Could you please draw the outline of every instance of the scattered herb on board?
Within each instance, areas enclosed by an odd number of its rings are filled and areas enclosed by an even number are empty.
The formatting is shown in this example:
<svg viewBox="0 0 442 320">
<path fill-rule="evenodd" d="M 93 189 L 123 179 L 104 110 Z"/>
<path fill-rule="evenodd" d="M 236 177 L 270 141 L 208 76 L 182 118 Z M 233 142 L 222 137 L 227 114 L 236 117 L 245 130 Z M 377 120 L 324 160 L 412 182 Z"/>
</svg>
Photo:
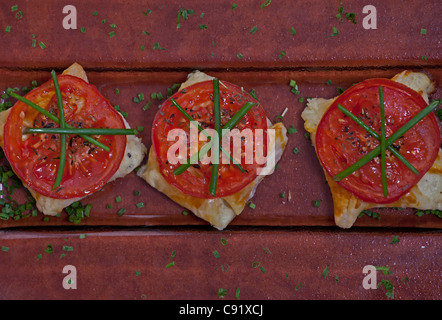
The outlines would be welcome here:
<svg viewBox="0 0 442 320">
<path fill-rule="evenodd" d="M 390 244 L 396 244 L 400 242 L 400 237 L 398 236 L 393 236 L 392 241 L 391 240 Z"/>
<path fill-rule="evenodd" d="M 261 9 L 263 9 L 267 7 L 271 4 L 271 0 L 267 0 L 261 4 Z"/>
<path fill-rule="evenodd" d="M 325 267 L 322 273 L 322 277 L 325 279 L 327 276 L 329 272 L 329 269 L 327 265 L 325 265 Z"/>
<path fill-rule="evenodd" d="M 338 33 L 338 29 L 334 26 L 332 28 L 332 34 L 328 36 L 332 37 L 336 36 L 340 33 Z"/>
</svg>

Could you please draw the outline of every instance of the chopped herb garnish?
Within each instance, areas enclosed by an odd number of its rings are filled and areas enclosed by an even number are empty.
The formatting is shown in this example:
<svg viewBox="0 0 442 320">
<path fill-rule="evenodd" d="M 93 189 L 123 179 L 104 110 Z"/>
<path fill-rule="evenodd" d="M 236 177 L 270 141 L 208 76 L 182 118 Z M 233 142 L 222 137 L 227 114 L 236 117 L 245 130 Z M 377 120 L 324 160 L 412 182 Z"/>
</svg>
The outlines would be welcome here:
<svg viewBox="0 0 442 320">
<path fill-rule="evenodd" d="M 294 27 L 291 27 L 290 31 L 293 36 L 296 34 L 296 31 Z"/>
<path fill-rule="evenodd" d="M 314 207 L 319 207 L 322 201 L 323 200 L 314 200 L 313 203 Z"/>
<path fill-rule="evenodd" d="M 396 244 L 400 242 L 400 237 L 398 236 L 393 236 L 392 241 L 391 240 L 390 244 Z"/>
<path fill-rule="evenodd" d="M 279 59 L 281 60 L 286 54 L 286 53 L 283 49 L 278 56 Z"/>
<path fill-rule="evenodd" d="M 253 34 L 259 29 L 255 26 L 251 28 L 250 33 L 251 34 Z"/>
<path fill-rule="evenodd" d="M 322 277 L 325 279 L 327 276 L 329 272 L 329 269 L 327 265 L 325 265 L 325 267 L 322 273 Z"/>
<path fill-rule="evenodd" d="M 166 49 L 160 46 L 158 42 L 156 42 L 155 44 L 154 42 L 154 46 L 153 49 L 156 50 L 166 50 Z"/>
<path fill-rule="evenodd" d="M 296 128 L 292 125 L 289 125 L 291 126 L 287 129 L 287 133 L 289 134 L 293 134 L 298 132 Z"/>
<path fill-rule="evenodd" d="M 391 134 L 385 142 L 386 147 L 391 146 L 395 141 L 401 137 L 416 124 L 431 112 L 438 106 L 440 102 L 439 100 L 435 100 L 422 110 L 399 129 L 395 133 Z M 345 178 L 349 175 L 363 166 L 370 161 L 375 157 L 379 155 L 381 151 L 381 147 L 377 145 L 377 147 L 349 167 L 333 177 L 334 181 L 339 181 Z"/>
<path fill-rule="evenodd" d="M 223 298 L 227 295 L 227 289 L 221 288 L 220 287 L 217 293 L 218 297 L 222 299 Z"/>
<path fill-rule="evenodd" d="M 9 25 L 5 27 L 5 32 L 6 32 L 10 33 L 11 31 L 11 26 Z"/>
<path fill-rule="evenodd" d="M 427 34 L 427 29 L 421 29 L 420 32 L 420 34 L 425 35 Z"/>
<path fill-rule="evenodd" d="M 338 35 L 338 29 L 336 27 L 332 27 L 332 35 L 331 33 L 330 37 L 333 37 Z"/>
</svg>

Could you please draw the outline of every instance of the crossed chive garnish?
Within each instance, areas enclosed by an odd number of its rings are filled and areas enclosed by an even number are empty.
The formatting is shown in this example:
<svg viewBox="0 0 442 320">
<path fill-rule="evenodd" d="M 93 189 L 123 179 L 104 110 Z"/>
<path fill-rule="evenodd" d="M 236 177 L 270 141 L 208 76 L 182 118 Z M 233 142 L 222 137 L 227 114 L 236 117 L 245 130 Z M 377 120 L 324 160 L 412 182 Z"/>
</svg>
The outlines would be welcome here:
<svg viewBox="0 0 442 320">
<path fill-rule="evenodd" d="M 39 112 L 59 125 L 59 128 L 28 128 L 26 133 L 41 134 L 60 134 L 60 158 L 57 175 L 52 189 L 54 190 L 60 186 L 64 171 L 66 156 L 66 134 L 73 134 L 78 135 L 92 144 L 108 152 L 110 151 L 110 148 L 104 144 L 91 137 L 91 135 L 134 135 L 138 132 L 134 129 L 102 128 L 75 128 L 65 122 L 62 97 L 56 73 L 53 69 L 51 75 L 54 85 L 56 95 L 59 114 L 59 118 L 33 102 L 17 94 L 10 88 L 5 91 L 10 96 L 24 103 Z"/>
<path fill-rule="evenodd" d="M 221 128 L 221 110 L 220 103 L 219 82 L 218 78 L 213 79 L 214 101 L 214 128 L 218 137 L 218 142 L 232 129 L 236 126 L 239 122 L 250 110 L 256 103 L 246 102 L 234 116 Z M 211 148 L 213 144 L 213 140 L 211 142 L 203 146 L 198 152 L 191 156 L 186 163 L 182 164 L 172 172 L 176 175 L 179 175 L 186 171 L 192 164 L 200 160 Z M 209 187 L 209 191 L 212 196 L 216 196 L 216 189 L 218 177 L 219 164 L 216 160 L 212 165 L 212 173 Z M 219 142 L 219 150 L 214 150 L 213 159 L 217 156 L 215 153 L 220 150 L 228 157 L 243 174 L 245 171 L 239 163 L 230 155 L 228 151 L 223 148 Z M 190 120 L 193 125 L 195 125 L 195 121 L 172 97 L 171 99 L 172 103 L 186 118 Z M 211 138 L 207 132 L 199 125 L 196 125 L 199 131 L 206 135 L 206 137 Z"/>
<path fill-rule="evenodd" d="M 412 118 L 395 132 L 387 138 L 385 134 L 385 113 L 384 106 L 383 87 L 380 85 L 379 90 L 381 121 L 381 134 L 380 136 L 358 118 L 338 103 L 338 109 L 353 120 L 381 143 L 377 147 L 360 159 L 333 177 L 333 181 L 341 181 L 366 164 L 381 153 L 381 174 L 384 197 L 388 197 L 388 192 L 386 172 L 386 150 L 388 150 L 409 168 L 414 173 L 418 175 L 419 171 L 391 145 L 394 143 L 421 120 L 435 109 L 439 105 L 440 101 L 436 100 L 431 103 Z"/>
</svg>

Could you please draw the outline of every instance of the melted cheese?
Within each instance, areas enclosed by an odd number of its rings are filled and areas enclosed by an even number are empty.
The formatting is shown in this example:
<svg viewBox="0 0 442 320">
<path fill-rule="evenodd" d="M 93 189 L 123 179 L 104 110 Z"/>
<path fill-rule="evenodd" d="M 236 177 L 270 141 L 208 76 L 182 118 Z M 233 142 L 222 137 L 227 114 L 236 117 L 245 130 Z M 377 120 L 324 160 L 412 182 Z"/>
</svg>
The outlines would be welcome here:
<svg viewBox="0 0 442 320">
<path fill-rule="evenodd" d="M 263 169 L 263 172 L 258 176 L 247 186 L 234 194 L 225 197 L 210 199 L 203 199 L 184 194 L 181 190 L 169 184 L 162 175 L 159 170 L 159 164 L 155 152 L 151 146 L 147 164 L 141 167 L 137 174 L 145 180 L 153 187 L 168 196 L 172 200 L 191 211 L 200 218 L 208 222 L 217 229 L 222 230 L 238 215 L 242 212 L 248 200 L 252 198 L 259 184 L 267 174 L 272 174 L 274 167 L 268 163 Z M 287 143 L 287 138 L 286 129 L 282 123 L 276 123 L 274 126 L 267 118 L 268 127 L 275 130 L 275 136 L 269 135 L 270 138 L 268 148 L 273 154 L 269 152 L 268 157 L 275 157 L 275 162 L 278 162 L 282 156 Z M 193 84 L 204 81 L 214 79 L 203 72 L 196 71 L 190 74 L 187 81 L 181 85 L 180 90 Z"/>
<path fill-rule="evenodd" d="M 139 166 L 147 153 L 147 149 L 138 137 L 130 135 L 128 135 L 126 145 L 125 154 L 116 173 L 114 175 L 108 182 L 110 182 L 118 178 L 122 178 L 128 174 L 138 166 Z M 30 192 L 36 201 L 36 205 L 39 211 L 46 215 L 54 216 L 60 213 L 65 208 L 75 202 L 84 199 L 85 197 L 66 199 L 58 199 L 52 198 L 42 195 L 35 191 L 25 184 L 23 184 Z M 75 76 L 80 78 L 87 82 L 88 80 L 85 72 L 81 65 L 75 63 L 62 73 L 65 74 Z M 0 113 L 0 146 L 3 147 L 4 126 L 11 109 L 9 109 Z M 130 128 L 130 127 L 126 120 L 120 115 L 125 123 L 126 128 Z M 44 100 L 37 103 L 43 106 L 45 105 Z"/>
<path fill-rule="evenodd" d="M 386 207 L 408 207 L 423 210 L 435 209 L 442 210 L 442 150 L 440 149 L 434 164 L 416 185 L 406 194 L 397 201 L 382 206 Z M 372 208 L 379 207 L 379 204 L 367 202 L 361 200 L 335 182 L 329 174 L 324 170 L 325 175 L 331 191 L 334 205 L 334 213 L 335 223 L 342 228 L 349 228 L 353 225 L 361 211 Z M 335 99 L 314 98 L 309 100 L 306 108 L 301 115 L 305 122 L 304 127 L 310 133 L 312 140 L 312 144 L 316 149 L 316 144 L 315 140 L 317 127 L 323 116 Z M 393 77 L 392 80 L 399 82 L 409 87 L 422 95 L 423 99 L 428 103 L 428 96 L 434 89 L 434 84 L 426 74 L 418 72 L 405 71 Z"/>
</svg>

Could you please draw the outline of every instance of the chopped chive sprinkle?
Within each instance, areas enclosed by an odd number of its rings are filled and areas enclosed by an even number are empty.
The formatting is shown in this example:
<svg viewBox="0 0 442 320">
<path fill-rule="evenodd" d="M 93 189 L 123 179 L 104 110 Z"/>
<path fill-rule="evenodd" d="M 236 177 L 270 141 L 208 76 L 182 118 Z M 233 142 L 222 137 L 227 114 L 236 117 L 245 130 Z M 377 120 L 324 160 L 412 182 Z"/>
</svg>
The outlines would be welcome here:
<svg viewBox="0 0 442 320">
<path fill-rule="evenodd" d="M 43 42 L 39 42 L 39 45 L 41 49 L 45 49 L 46 47 L 46 46 Z"/>
<path fill-rule="evenodd" d="M 250 201 L 249 206 L 251 209 L 255 209 L 256 207 L 256 206 L 252 201 L 251 203 Z"/>
<path fill-rule="evenodd" d="M 154 42 L 154 46 L 153 49 L 155 50 L 159 49 L 157 50 L 166 50 L 166 49 L 160 46 L 158 42 L 156 42 L 155 44 Z"/>
<path fill-rule="evenodd" d="M 329 272 L 329 269 L 327 265 L 325 265 L 325 268 L 322 273 L 322 277 L 325 279 Z"/>
<path fill-rule="evenodd" d="M 232 10 L 234 10 L 239 6 L 235 3 L 233 3 L 232 6 Z"/>
<path fill-rule="evenodd" d="M 10 27 L 9 25 L 5 27 L 5 32 L 6 32 L 10 33 L 11 31 L 11 25 Z"/>
<path fill-rule="evenodd" d="M 109 31 L 109 35 L 108 33 L 109 37 L 111 37 L 115 36 L 115 33 L 116 35 L 115 31 L 111 31 L 110 33 Z"/>
<path fill-rule="evenodd" d="M 222 299 L 227 295 L 227 289 L 221 288 L 220 287 L 217 293 L 218 297 Z"/>
<path fill-rule="evenodd" d="M 251 34 L 253 34 L 259 29 L 255 26 L 251 28 L 250 33 Z"/>
<path fill-rule="evenodd" d="M 116 196 L 115 199 L 116 202 L 119 203 L 122 201 L 121 196 Z"/>
<path fill-rule="evenodd" d="M 332 35 L 331 33 L 330 37 L 333 37 L 338 35 L 338 31 L 336 27 L 332 27 Z"/>
<path fill-rule="evenodd" d="M 241 59 L 243 58 L 243 55 L 240 53 L 238 53 L 237 56 L 240 60 Z"/>
<path fill-rule="evenodd" d="M 142 202 L 140 202 L 136 204 L 136 207 L 139 208 L 143 208 L 144 207 L 144 203 Z"/>
<path fill-rule="evenodd" d="M 264 8 L 269 6 L 271 4 L 271 0 L 266 0 L 265 2 L 261 4 L 261 9 L 265 9 Z"/>
<path fill-rule="evenodd" d="M 118 215 L 122 215 L 126 210 L 127 209 L 124 208 L 120 209 L 117 213 Z"/>
<path fill-rule="evenodd" d="M 96 12 L 95 10 L 93 13 L 93 16 L 97 16 L 98 14 L 97 10 Z"/>
<path fill-rule="evenodd" d="M 167 269 L 175 265 L 175 262 L 173 261 L 169 263 L 164 267 Z"/>
<path fill-rule="evenodd" d="M 86 32 L 86 28 L 85 27 L 81 27 L 80 30 L 81 33 L 85 33 Z"/>
<path fill-rule="evenodd" d="M 291 126 L 287 129 L 287 133 L 289 134 L 293 134 L 298 132 L 296 128 L 292 125 L 289 125 Z"/>
<path fill-rule="evenodd" d="M 420 32 L 422 35 L 426 35 L 427 33 L 427 29 L 423 29 L 423 27 Z"/>
</svg>

